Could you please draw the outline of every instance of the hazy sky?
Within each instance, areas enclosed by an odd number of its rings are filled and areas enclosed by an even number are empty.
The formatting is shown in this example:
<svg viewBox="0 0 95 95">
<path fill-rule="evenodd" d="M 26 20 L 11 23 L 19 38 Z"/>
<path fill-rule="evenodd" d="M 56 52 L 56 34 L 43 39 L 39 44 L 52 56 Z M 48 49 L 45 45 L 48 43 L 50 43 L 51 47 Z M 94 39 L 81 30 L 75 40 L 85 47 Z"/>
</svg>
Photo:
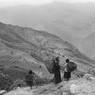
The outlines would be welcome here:
<svg viewBox="0 0 95 95">
<path fill-rule="evenodd" d="M 93 2 L 95 2 L 95 0 L 0 0 L 0 7 L 12 6 L 17 5 L 24 4 L 37 5 L 44 4 L 56 1 L 60 1 L 69 2 L 75 3 L 73 2 L 90 2 L 88 1 Z"/>
</svg>

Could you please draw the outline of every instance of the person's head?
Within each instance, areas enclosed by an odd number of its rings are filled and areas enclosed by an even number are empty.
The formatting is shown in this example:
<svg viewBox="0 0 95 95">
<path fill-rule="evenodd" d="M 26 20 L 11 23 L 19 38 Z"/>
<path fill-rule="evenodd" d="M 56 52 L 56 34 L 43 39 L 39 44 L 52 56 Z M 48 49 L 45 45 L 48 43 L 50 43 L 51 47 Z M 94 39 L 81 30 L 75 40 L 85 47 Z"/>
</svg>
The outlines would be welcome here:
<svg viewBox="0 0 95 95">
<path fill-rule="evenodd" d="M 33 73 L 32 70 L 29 70 L 29 74 L 32 74 Z"/>
<path fill-rule="evenodd" d="M 59 61 L 59 57 L 57 57 L 54 59 L 58 62 Z"/>
<path fill-rule="evenodd" d="M 69 63 L 70 62 L 69 59 L 66 59 L 66 63 Z"/>
</svg>

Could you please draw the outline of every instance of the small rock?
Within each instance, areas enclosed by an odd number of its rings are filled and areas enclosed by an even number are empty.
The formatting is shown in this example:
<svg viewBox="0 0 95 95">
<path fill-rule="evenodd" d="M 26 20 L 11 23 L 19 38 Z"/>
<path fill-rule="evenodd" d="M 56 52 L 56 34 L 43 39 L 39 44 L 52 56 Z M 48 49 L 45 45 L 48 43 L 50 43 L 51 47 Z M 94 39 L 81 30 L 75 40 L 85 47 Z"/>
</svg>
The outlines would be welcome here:
<svg viewBox="0 0 95 95">
<path fill-rule="evenodd" d="M 94 76 L 90 74 L 85 74 L 83 78 L 87 79 L 88 80 L 92 80 L 90 79 L 94 78 Z"/>
<path fill-rule="evenodd" d="M 1 90 L 0 93 L 0 95 L 7 92 L 6 90 Z"/>
</svg>

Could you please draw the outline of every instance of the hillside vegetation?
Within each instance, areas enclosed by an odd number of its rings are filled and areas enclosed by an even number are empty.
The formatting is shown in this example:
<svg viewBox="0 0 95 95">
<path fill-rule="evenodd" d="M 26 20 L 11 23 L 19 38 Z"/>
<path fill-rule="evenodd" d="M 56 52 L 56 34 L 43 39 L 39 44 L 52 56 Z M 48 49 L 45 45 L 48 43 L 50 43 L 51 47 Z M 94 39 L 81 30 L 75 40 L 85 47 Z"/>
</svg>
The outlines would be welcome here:
<svg viewBox="0 0 95 95">
<path fill-rule="evenodd" d="M 25 76 L 28 71 L 28 70 L 32 69 L 35 74 L 35 77 L 36 75 L 38 79 L 36 80 L 41 80 L 43 84 L 45 82 L 42 80 L 47 80 L 48 78 L 49 82 L 50 82 L 53 77 L 52 70 L 52 59 L 57 56 L 61 57 L 60 58 L 60 66 L 62 67 L 62 71 L 63 70 L 65 62 L 64 62 L 66 58 L 70 58 L 71 60 L 76 62 L 78 66 L 78 71 L 80 72 L 75 73 L 75 75 L 83 73 L 88 73 L 95 74 L 95 61 L 94 61 L 87 57 L 83 54 L 75 47 L 67 41 L 65 41 L 58 37 L 54 35 L 43 31 L 39 31 L 31 28 L 17 26 L 0 23 L 0 69 L 4 74 L 8 74 L 10 78 L 11 76 L 13 81 L 16 81 L 16 79 L 24 79 Z"/>
</svg>

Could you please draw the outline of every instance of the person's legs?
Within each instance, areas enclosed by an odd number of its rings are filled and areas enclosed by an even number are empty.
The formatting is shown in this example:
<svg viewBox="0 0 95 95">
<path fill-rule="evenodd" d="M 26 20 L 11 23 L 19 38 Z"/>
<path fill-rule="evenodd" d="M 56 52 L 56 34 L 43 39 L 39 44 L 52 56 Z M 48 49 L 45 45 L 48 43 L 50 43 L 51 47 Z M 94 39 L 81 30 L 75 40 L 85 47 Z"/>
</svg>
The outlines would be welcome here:
<svg viewBox="0 0 95 95">
<path fill-rule="evenodd" d="M 71 72 L 64 72 L 64 79 L 65 81 L 69 81 L 69 80 L 71 77 Z"/>
<path fill-rule="evenodd" d="M 26 85 L 32 88 L 33 83 L 30 81 L 25 82 L 28 84 Z"/>
<path fill-rule="evenodd" d="M 30 84 L 29 84 L 32 90 L 33 82 L 34 81 L 30 81 Z"/>
</svg>

